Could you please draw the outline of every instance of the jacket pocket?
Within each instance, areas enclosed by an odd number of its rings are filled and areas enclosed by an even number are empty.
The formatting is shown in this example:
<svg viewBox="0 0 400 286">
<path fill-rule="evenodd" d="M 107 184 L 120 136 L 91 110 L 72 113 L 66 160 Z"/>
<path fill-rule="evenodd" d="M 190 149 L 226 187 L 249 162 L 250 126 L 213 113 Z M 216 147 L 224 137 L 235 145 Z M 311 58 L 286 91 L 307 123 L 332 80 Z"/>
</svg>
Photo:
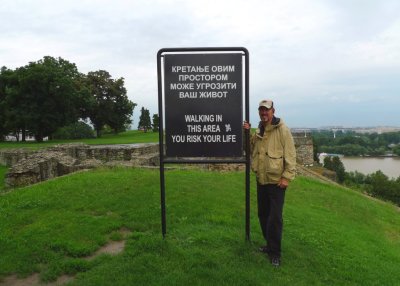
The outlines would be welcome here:
<svg viewBox="0 0 400 286">
<path fill-rule="evenodd" d="M 281 152 L 267 152 L 266 155 L 266 172 L 267 174 L 276 175 L 281 175 L 283 171 L 283 153 Z"/>
</svg>

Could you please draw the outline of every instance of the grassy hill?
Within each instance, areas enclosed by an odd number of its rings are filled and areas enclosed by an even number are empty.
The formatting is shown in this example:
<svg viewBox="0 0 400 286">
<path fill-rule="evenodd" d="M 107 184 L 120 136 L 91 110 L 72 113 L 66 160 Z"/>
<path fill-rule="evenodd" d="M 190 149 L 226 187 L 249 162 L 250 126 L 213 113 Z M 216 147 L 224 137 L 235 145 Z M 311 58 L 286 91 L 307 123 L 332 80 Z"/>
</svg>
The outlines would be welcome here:
<svg viewBox="0 0 400 286">
<path fill-rule="evenodd" d="M 13 273 L 24 276 L 39 272 L 42 281 L 52 281 L 64 274 L 75 276 L 70 285 L 316 285 L 398 285 L 400 278 L 400 211 L 395 206 L 366 197 L 356 192 L 303 177 L 298 177 L 287 192 L 284 215 L 285 223 L 284 229 L 282 267 L 276 269 L 271 266 L 265 256 L 256 250 L 263 242 L 257 220 L 254 181 L 252 183 L 251 208 L 251 242 L 245 242 L 245 215 L 244 174 L 237 172 L 222 173 L 192 170 L 166 172 L 167 238 L 162 240 L 160 221 L 159 176 L 158 170 L 116 168 L 95 170 L 78 173 L 17 190 L 0 196 L 0 276 L 4 279 Z M 130 230 L 124 251 L 117 255 L 101 255 L 92 260 L 84 259 L 109 241 L 122 239 L 120 229 Z"/>
</svg>

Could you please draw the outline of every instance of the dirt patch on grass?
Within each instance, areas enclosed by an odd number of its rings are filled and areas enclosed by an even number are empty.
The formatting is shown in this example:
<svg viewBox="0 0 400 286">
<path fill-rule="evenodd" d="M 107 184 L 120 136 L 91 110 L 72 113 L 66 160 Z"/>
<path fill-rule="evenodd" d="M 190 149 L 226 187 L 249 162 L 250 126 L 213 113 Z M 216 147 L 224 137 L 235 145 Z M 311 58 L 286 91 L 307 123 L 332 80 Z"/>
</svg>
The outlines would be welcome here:
<svg viewBox="0 0 400 286">
<path fill-rule="evenodd" d="M 57 280 L 49 283 L 46 283 L 40 282 L 40 278 L 38 273 L 36 273 L 32 275 L 25 278 L 18 278 L 15 274 L 8 277 L 1 281 L 0 284 L 2 286 L 56 286 L 60 286 L 72 281 L 74 278 L 73 276 L 65 275 L 60 276 Z"/>
<path fill-rule="evenodd" d="M 40 281 L 38 272 L 34 274 L 25 278 L 18 278 L 16 274 L 7 277 L 0 282 L 0 285 L 14 286 L 39 285 L 40 285 Z"/>
<path fill-rule="evenodd" d="M 105 254 L 116 255 L 120 253 L 124 250 L 126 242 L 126 240 L 128 236 L 131 232 L 130 230 L 125 228 L 121 228 L 118 232 L 121 236 L 122 240 L 114 241 L 110 241 L 106 244 L 100 248 L 94 253 L 91 255 L 84 258 L 86 260 L 91 260 L 102 254 Z"/>
<path fill-rule="evenodd" d="M 98 256 L 102 254 L 106 254 L 115 255 L 123 251 L 125 246 L 125 240 L 121 241 L 113 241 L 103 246 L 99 249 L 93 254 L 83 258 L 86 260 L 92 260 Z"/>
<path fill-rule="evenodd" d="M 56 281 L 47 283 L 41 282 L 40 279 L 39 273 L 35 273 L 25 278 L 19 278 L 14 274 L 0 280 L 0 286 L 56 286 L 63 285 L 71 281 L 75 278 L 73 276 L 65 275 L 60 276 Z M 94 259 L 101 254 L 105 254 L 116 255 L 122 252 L 125 247 L 127 236 L 132 233 L 129 229 L 123 228 L 118 231 L 121 236 L 122 240 L 116 241 L 110 241 L 95 252 L 92 255 L 82 258 L 89 261 Z"/>
</svg>

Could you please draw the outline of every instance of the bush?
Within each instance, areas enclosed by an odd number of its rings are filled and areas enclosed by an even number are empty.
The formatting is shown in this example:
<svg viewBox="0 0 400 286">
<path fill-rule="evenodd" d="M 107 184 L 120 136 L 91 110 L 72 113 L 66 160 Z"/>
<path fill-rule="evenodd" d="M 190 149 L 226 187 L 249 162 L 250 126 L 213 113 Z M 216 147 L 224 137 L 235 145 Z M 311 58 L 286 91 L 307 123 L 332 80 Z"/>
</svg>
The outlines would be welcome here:
<svg viewBox="0 0 400 286">
<path fill-rule="evenodd" d="M 58 129 L 53 135 L 54 140 L 55 139 L 76 139 L 93 138 L 96 136 L 92 127 L 85 123 L 80 121 L 63 127 Z"/>
<path fill-rule="evenodd" d="M 339 157 L 335 156 L 331 157 L 332 156 L 328 156 L 324 158 L 324 167 L 329 170 L 334 171 L 336 174 L 337 181 L 340 183 L 343 183 L 345 179 L 345 170 L 344 166 Z"/>
<path fill-rule="evenodd" d="M 393 148 L 393 153 L 399 156 L 400 156 L 400 145 L 399 144 L 397 145 Z"/>
<path fill-rule="evenodd" d="M 366 191 L 370 195 L 381 199 L 388 200 L 400 206 L 400 176 L 396 179 L 391 179 L 379 170 L 374 173 L 368 175 L 364 175 L 358 172 L 346 172 L 346 177 L 345 184 L 349 187 Z"/>
</svg>

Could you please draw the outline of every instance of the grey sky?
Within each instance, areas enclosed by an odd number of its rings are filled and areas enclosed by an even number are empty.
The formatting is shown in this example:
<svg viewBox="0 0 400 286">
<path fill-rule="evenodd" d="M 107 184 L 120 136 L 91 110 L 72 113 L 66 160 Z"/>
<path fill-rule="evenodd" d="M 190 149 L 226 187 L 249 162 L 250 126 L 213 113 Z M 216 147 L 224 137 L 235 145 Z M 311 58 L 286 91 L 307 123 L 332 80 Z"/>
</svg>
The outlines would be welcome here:
<svg viewBox="0 0 400 286">
<path fill-rule="evenodd" d="M 252 113 L 251 120 L 254 125 L 258 120 L 256 109 L 259 101 L 264 98 L 272 98 L 275 102 L 278 116 L 282 116 L 290 127 L 315 127 L 327 125 L 362 126 L 390 125 L 400 126 L 400 13 L 400 0 L 281 0 L 277 1 L 249 0 L 242 1 L 228 0 L 193 1 L 165 0 L 121 1 L 89 0 L 53 1 L 37 0 L 33 1 L 1 0 L 0 5 L 0 66 L 15 68 L 40 59 L 47 55 L 63 58 L 77 64 L 79 70 L 85 73 L 102 69 L 109 71 L 113 77 L 124 77 L 130 99 L 136 103 L 134 128 L 137 126 L 139 111 L 142 106 L 150 109 L 150 114 L 157 113 L 157 87 L 156 54 L 159 49 L 170 47 L 246 47 L 250 53 L 250 100 Z"/>
</svg>

